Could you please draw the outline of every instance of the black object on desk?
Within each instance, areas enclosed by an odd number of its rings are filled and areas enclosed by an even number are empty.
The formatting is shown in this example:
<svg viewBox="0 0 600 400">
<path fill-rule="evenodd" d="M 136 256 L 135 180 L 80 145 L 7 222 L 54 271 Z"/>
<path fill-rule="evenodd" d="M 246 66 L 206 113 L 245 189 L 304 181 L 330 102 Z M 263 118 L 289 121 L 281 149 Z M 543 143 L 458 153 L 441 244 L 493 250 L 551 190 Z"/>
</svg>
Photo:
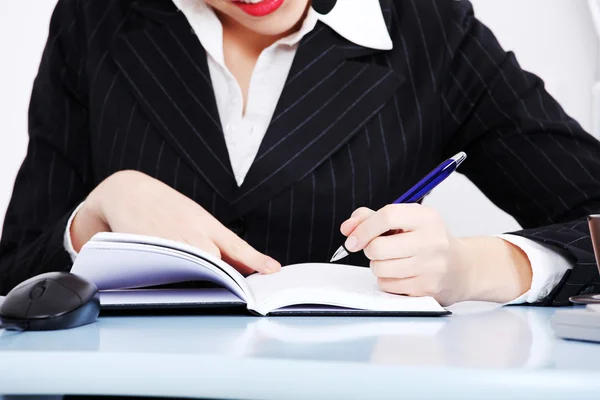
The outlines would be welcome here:
<svg viewBox="0 0 600 400">
<path fill-rule="evenodd" d="M 70 329 L 95 322 L 100 312 L 100 301 L 98 289 L 94 284 L 74 274 L 63 272 L 53 272 L 40 275 L 23 282 L 8 293 L 0 308 L 0 328 L 11 330 L 51 330 Z"/>
</svg>

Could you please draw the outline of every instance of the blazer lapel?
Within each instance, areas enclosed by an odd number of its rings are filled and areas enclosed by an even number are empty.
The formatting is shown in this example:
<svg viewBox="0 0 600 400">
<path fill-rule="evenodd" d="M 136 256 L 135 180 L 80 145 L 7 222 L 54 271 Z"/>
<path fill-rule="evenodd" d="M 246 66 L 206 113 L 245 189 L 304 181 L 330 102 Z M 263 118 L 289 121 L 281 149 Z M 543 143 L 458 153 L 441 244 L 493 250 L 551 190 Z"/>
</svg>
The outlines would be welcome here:
<svg viewBox="0 0 600 400">
<path fill-rule="evenodd" d="M 171 1 L 153 0 L 134 3 L 134 10 L 157 23 L 118 36 L 113 43 L 111 54 L 137 98 L 156 128 L 162 133 L 167 141 L 193 169 L 205 179 L 224 200 L 229 201 L 233 199 L 238 187 L 233 174 L 223 134 L 207 62 L 206 53 L 183 14 L 177 10 Z"/>
<path fill-rule="evenodd" d="M 253 164 L 236 198 L 232 203 L 233 218 L 243 214 L 282 191 L 314 170 L 341 148 L 373 117 L 377 114 L 397 90 L 404 78 L 388 67 L 376 65 L 368 61 L 359 61 L 354 58 L 369 56 L 379 51 L 352 44 L 342 38 L 324 24 L 318 23 L 313 32 L 305 37 L 300 45 L 272 121 Z"/>
</svg>

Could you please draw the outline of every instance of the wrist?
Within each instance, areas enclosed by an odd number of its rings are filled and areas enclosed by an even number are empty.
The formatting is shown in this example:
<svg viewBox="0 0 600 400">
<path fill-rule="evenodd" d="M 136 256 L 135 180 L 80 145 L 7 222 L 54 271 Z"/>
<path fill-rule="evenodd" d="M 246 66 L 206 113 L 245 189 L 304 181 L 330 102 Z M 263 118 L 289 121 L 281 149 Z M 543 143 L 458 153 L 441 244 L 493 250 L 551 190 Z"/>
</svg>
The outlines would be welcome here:
<svg viewBox="0 0 600 400">
<path fill-rule="evenodd" d="M 97 233 L 110 231 L 110 227 L 102 215 L 101 211 L 96 208 L 95 202 L 88 198 L 88 199 L 76 213 L 71 224 L 69 233 L 74 252 L 79 253 L 82 247 Z"/>
<path fill-rule="evenodd" d="M 486 301 L 502 303 L 507 303 L 522 295 L 530 289 L 532 280 L 532 271 L 530 262 L 526 254 L 518 247 L 500 238 L 492 237 L 476 237 L 459 239 L 460 253 L 466 278 L 465 299 L 470 300 Z"/>
</svg>

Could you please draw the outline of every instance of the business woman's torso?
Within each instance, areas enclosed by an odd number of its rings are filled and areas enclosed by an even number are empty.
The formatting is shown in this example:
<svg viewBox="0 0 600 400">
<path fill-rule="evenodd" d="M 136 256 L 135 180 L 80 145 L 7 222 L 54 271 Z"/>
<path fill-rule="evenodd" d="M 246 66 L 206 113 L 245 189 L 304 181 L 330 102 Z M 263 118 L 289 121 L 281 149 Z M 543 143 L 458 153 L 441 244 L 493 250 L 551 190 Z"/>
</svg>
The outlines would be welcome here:
<svg viewBox="0 0 600 400">
<path fill-rule="evenodd" d="M 69 213 L 103 180 L 120 170 L 135 169 L 157 178 L 192 199 L 259 250 L 286 264 L 309 261 L 327 261 L 343 239 L 338 227 L 360 205 L 377 209 L 398 197 L 446 157 L 465 149 L 470 159 L 460 168 L 489 198 L 529 229 L 518 234 L 568 252 L 576 263 L 569 285 L 561 283 L 549 302 L 588 287 L 598 274 L 582 222 L 586 214 L 600 208 L 600 186 L 593 177 L 600 175 L 599 146 L 546 94 L 539 79 L 522 71 L 513 56 L 504 52 L 488 29 L 474 19 L 469 1 L 381 0 L 381 11 L 394 49 L 378 50 L 353 43 L 321 21 L 300 42 L 271 121 L 240 187 L 236 181 L 222 127 L 207 56 L 190 23 L 170 0 L 96 2 L 88 0 L 62 0 L 51 26 L 51 36 L 33 94 L 30 129 L 33 145 L 14 193 L 25 193 L 28 183 L 48 195 L 43 199 L 18 195 L 8 212 L 2 253 L 15 252 L 19 259 L 5 258 L 6 286 L 18 278 L 9 274 L 26 260 L 25 276 L 37 259 L 58 264 L 66 261 L 66 255 L 55 249 Z M 38 240 L 36 250 L 21 254 L 17 243 Z M 48 143 L 56 152 L 35 156 L 38 143 Z M 42 162 L 53 167 L 41 176 L 35 166 Z M 366 259 L 359 255 L 345 261 L 366 265 Z"/>
<path fill-rule="evenodd" d="M 441 104 L 430 74 L 417 78 L 408 67 L 411 58 L 425 57 L 415 42 L 411 51 L 407 42 L 396 41 L 395 49 L 389 52 L 362 47 L 343 38 L 322 22 L 304 38 L 298 50 L 272 119 L 255 158 L 241 186 L 236 182 L 224 137 L 205 52 L 185 17 L 170 5 L 161 5 L 140 3 L 127 15 L 109 12 L 114 21 L 99 24 L 89 49 L 87 65 L 91 74 L 90 118 L 93 180 L 98 182 L 121 169 L 138 169 L 165 182 L 197 202 L 255 247 L 286 264 L 311 260 L 327 260 L 342 240 L 338 227 L 357 207 L 366 206 L 376 209 L 396 198 L 445 156 L 445 140 L 439 117 Z M 392 32 L 395 11 L 390 3 L 382 12 Z M 432 66 L 431 75 L 443 67 L 444 57 L 439 57 Z"/>
</svg>

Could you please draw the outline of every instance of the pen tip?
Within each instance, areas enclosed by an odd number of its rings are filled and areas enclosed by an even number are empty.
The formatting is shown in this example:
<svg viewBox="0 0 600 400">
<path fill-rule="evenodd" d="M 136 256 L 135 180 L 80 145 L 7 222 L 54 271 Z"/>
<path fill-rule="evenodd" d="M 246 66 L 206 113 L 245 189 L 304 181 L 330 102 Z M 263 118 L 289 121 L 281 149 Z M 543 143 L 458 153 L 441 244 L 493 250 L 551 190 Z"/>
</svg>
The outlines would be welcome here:
<svg viewBox="0 0 600 400">
<path fill-rule="evenodd" d="M 336 251 L 332 258 L 330 262 L 335 262 L 340 260 L 346 257 L 348 254 L 343 246 Z"/>
</svg>

